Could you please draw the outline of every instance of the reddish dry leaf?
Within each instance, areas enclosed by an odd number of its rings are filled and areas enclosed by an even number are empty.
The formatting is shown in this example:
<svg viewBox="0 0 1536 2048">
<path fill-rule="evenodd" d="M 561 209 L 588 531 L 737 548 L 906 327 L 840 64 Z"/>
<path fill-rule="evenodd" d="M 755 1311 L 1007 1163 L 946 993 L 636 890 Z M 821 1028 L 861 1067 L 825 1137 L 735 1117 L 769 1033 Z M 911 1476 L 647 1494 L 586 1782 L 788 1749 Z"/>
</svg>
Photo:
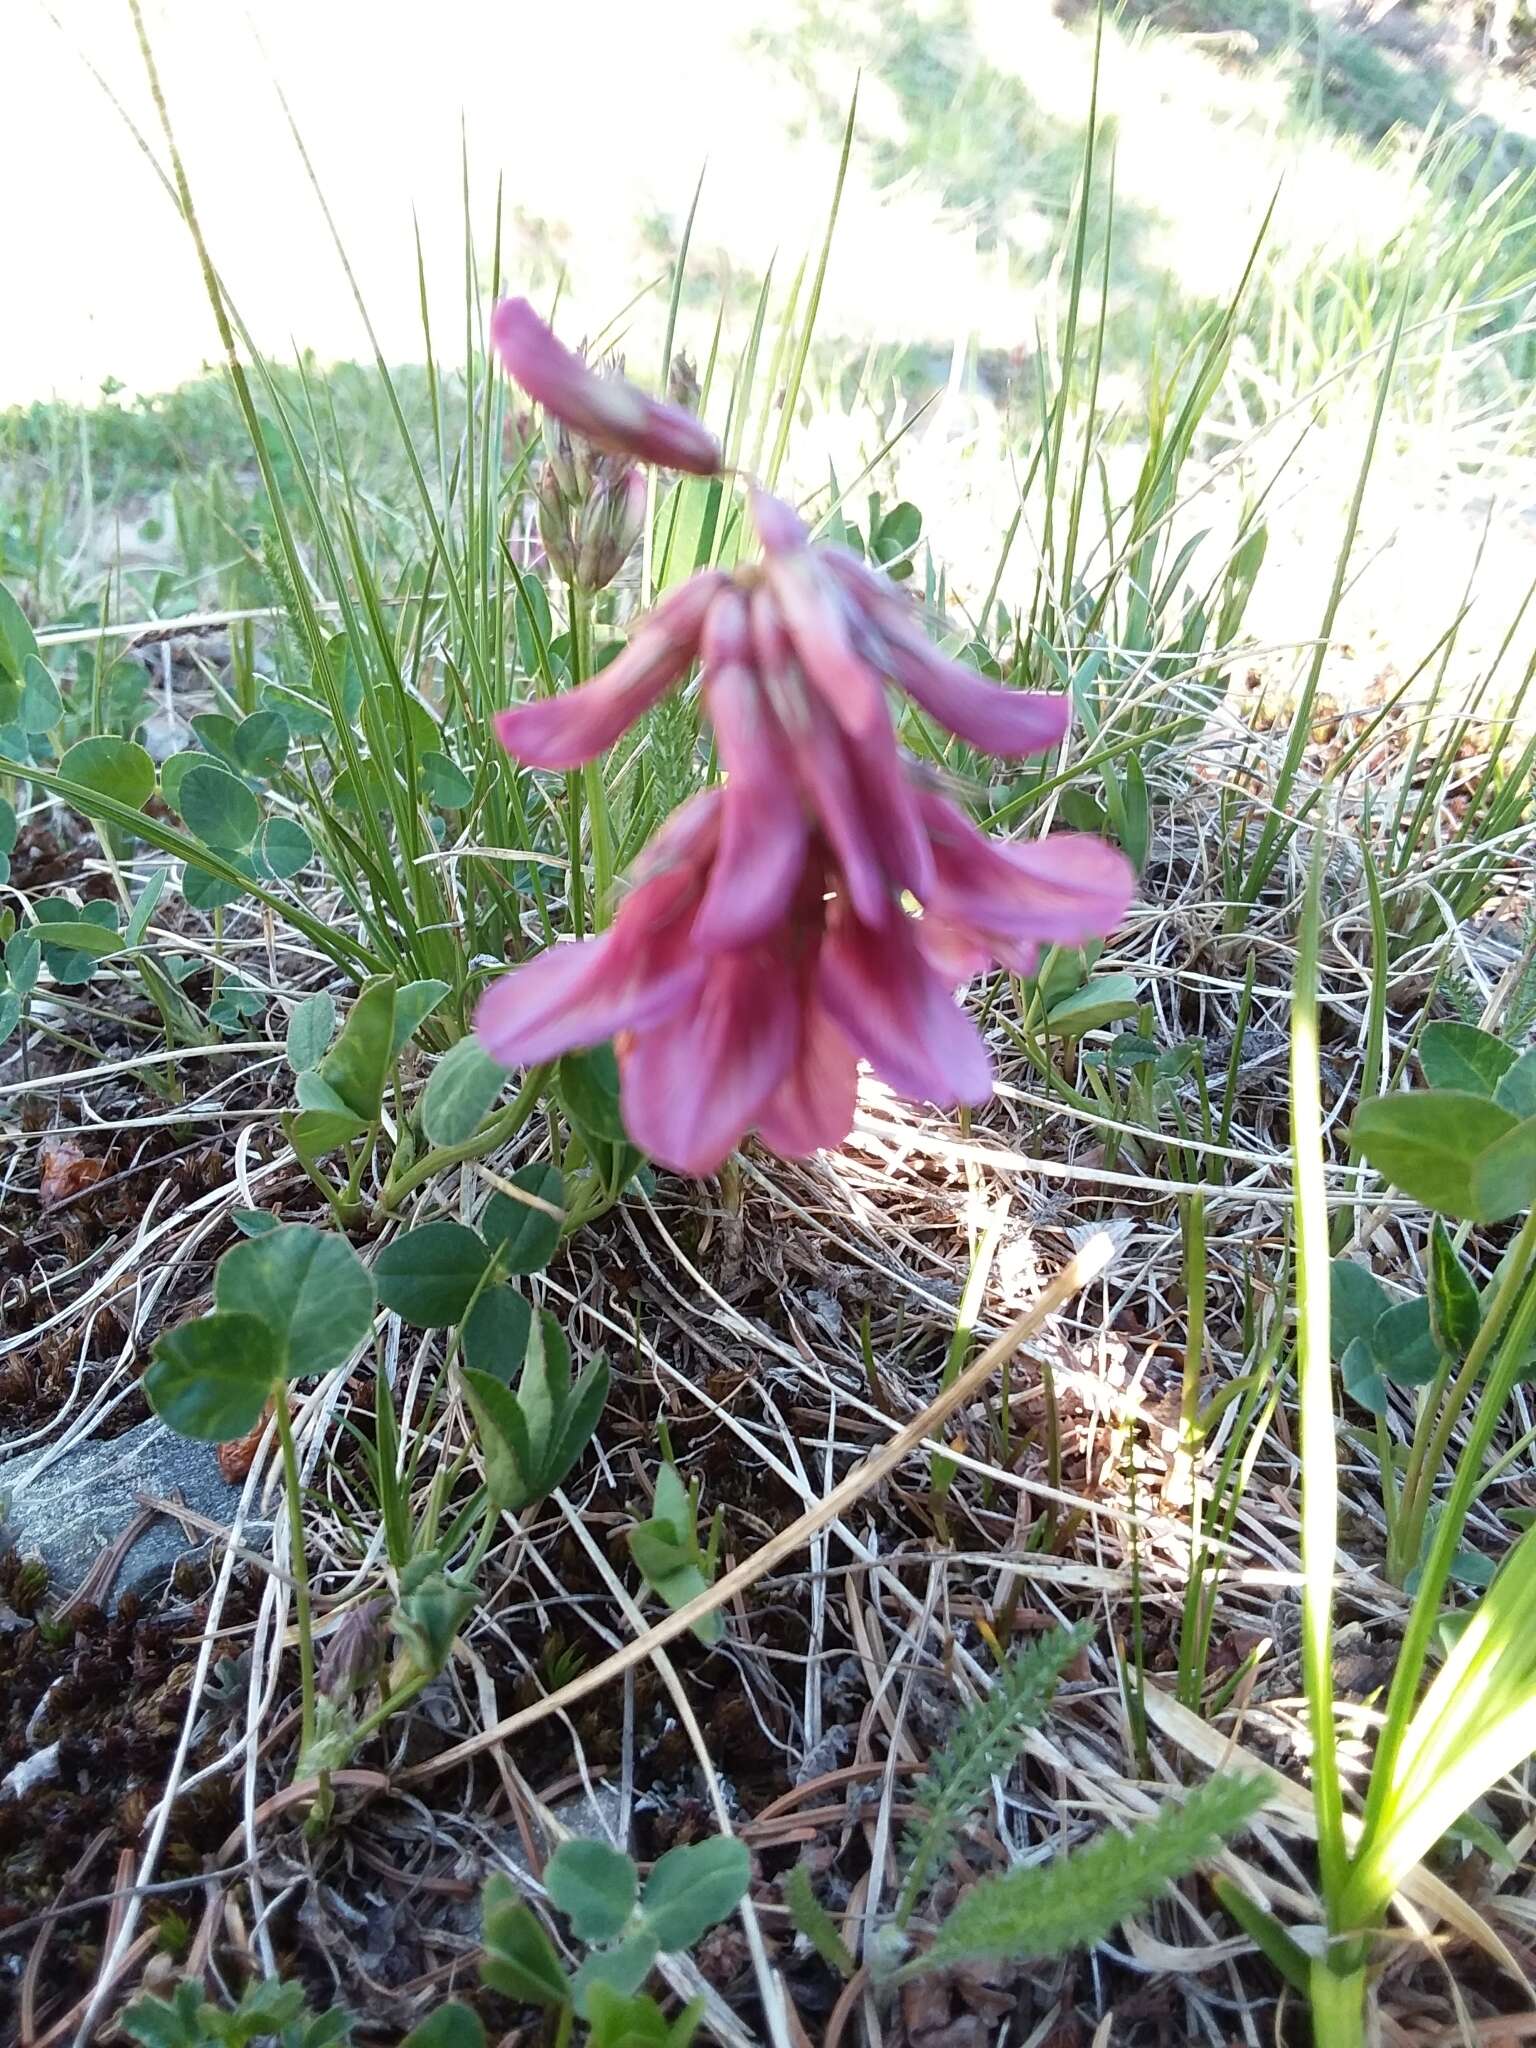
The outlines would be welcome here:
<svg viewBox="0 0 1536 2048">
<path fill-rule="evenodd" d="M 248 1476 L 253 1460 L 271 1414 L 270 1400 L 265 1406 L 254 1428 L 243 1437 L 219 1443 L 216 1454 L 219 1470 L 227 1483 L 239 1484 Z"/>
<path fill-rule="evenodd" d="M 82 1145 L 71 1137 L 44 1141 L 40 1149 L 40 1205 L 45 1210 L 50 1210 L 100 1180 L 106 1171 L 106 1161 L 87 1153 Z"/>
</svg>

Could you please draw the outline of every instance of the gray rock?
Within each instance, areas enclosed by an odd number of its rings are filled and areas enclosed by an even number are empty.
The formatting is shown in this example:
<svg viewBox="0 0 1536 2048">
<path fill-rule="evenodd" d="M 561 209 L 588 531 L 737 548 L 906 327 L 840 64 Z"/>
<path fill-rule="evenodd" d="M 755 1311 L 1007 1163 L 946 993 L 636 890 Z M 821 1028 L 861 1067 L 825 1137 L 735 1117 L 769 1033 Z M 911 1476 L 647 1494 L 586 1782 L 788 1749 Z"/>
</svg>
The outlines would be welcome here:
<svg viewBox="0 0 1536 2048">
<path fill-rule="evenodd" d="M 152 1417 L 111 1441 L 84 1440 L 31 1478 L 36 1462 L 16 1475 L 0 1470 L 0 1540 L 48 1565 L 51 1592 L 60 1600 L 73 1592 L 98 1560 L 144 1512 L 137 1497 L 143 1493 L 163 1500 L 179 1493 L 191 1513 L 224 1527 L 230 1525 L 240 1493 L 221 1476 L 213 1445 L 187 1441 Z M 111 1606 L 126 1590 L 151 1597 L 161 1589 L 180 1557 L 208 1540 L 161 1513 L 138 1535 L 121 1560 L 111 1586 L 98 1591 L 98 1605 Z"/>
</svg>

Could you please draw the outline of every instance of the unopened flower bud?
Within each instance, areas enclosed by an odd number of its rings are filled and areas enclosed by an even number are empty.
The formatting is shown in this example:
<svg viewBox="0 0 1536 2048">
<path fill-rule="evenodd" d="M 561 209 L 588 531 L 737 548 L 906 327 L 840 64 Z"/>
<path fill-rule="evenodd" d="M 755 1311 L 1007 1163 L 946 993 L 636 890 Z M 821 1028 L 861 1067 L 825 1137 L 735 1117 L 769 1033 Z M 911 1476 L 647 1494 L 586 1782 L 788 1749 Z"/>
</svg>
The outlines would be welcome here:
<svg viewBox="0 0 1536 2048">
<path fill-rule="evenodd" d="M 638 470 L 629 468 L 598 477 L 578 516 L 576 582 L 591 592 L 602 588 L 612 581 L 631 552 L 643 524 L 646 500 L 646 482 Z"/>
<path fill-rule="evenodd" d="M 326 1645 L 317 1676 L 318 1691 L 326 1697 L 342 1703 L 369 1685 L 382 1667 L 390 1601 L 381 1595 L 348 1610 Z"/>
<path fill-rule="evenodd" d="M 563 489 L 555 465 L 552 459 L 541 470 L 535 486 L 535 498 L 540 536 L 552 572 L 561 582 L 570 582 L 576 574 L 576 553 L 571 531 L 571 498 Z"/>
<path fill-rule="evenodd" d="M 668 397 L 673 404 L 694 415 L 699 411 L 702 396 L 701 389 L 694 365 L 686 354 L 680 351 L 673 357 L 668 382 Z"/>
</svg>

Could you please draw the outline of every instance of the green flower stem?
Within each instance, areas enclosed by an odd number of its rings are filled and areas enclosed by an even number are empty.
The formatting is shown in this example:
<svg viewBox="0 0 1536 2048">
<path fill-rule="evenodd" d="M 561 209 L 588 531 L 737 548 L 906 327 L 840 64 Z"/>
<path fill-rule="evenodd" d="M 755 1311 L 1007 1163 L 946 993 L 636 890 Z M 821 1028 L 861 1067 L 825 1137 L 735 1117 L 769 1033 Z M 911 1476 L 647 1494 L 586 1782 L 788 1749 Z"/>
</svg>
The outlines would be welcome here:
<svg viewBox="0 0 1536 2048">
<path fill-rule="evenodd" d="M 1536 1213 L 1534 1209 L 1527 1217 L 1513 1246 L 1479 1329 L 1461 1367 L 1446 1391 L 1449 1368 L 1442 1368 L 1433 1385 L 1424 1412 L 1439 1415 L 1426 1444 L 1415 1443 L 1404 1480 L 1395 1576 L 1400 1581 L 1418 1562 L 1434 1484 L 1458 1420 L 1519 1293 L 1536 1260 Z"/>
<path fill-rule="evenodd" d="M 316 1695 L 313 1647 L 311 1596 L 304 1537 L 300 1472 L 289 1410 L 286 1383 L 277 1382 L 272 1396 L 283 1465 L 290 1537 L 289 1571 L 294 1585 L 301 1682 L 301 1754 L 311 1747 L 315 1733 Z M 327 1774 L 321 1774 L 323 1788 Z"/>
<path fill-rule="evenodd" d="M 384 1214 L 392 1213 L 409 1193 L 434 1175 L 453 1166 L 485 1156 L 515 1135 L 526 1121 L 550 1074 L 551 1067 L 547 1064 L 530 1068 L 516 1097 L 507 1108 L 496 1113 L 475 1135 L 457 1145 L 435 1148 L 416 1161 L 397 1177 L 392 1170 L 379 1197 L 378 1208 Z"/>
</svg>

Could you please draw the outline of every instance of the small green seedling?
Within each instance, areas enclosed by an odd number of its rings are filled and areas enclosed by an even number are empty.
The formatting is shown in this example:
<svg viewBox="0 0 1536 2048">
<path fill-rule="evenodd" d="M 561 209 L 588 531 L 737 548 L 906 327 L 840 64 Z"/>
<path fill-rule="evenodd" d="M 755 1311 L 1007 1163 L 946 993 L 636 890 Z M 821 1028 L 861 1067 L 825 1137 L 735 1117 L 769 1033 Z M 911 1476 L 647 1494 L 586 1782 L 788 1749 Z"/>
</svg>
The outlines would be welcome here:
<svg viewBox="0 0 1536 2048">
<path fill-rule="evenodd" d="M 658 2043 L 658 2048 L 687 2048 L 703 2015 L 700 2001 L 668 2025 L 654 2001 L 640 1994 L 660 1954 L 686 1951 L 738 1906 L 750 1882 L 750 1856 L 740 1840 L 723 1836 L 670 1850 L 658 1860 L 643 1885 L 630 1857 L 599 1841 L 573 1840 L 562 1844 L 546 1867 L 544 1880 L 550 1903 L 568 1918 L 572 1937 L 589 1951 L 572 1977 L 540 1922 L 504 1876 L 492 1876 L 484 1892 L 484 1982 L 507 1996 L 557 2013 L 571 2011 L 587 2022 L 595 2048 L 618 2048 L 627 2041 Z"/>
<path fill-rule="evenodd" d="M 717 1508 L 706 1543 L 700 1544 L 697 1526 L 700 1490 L 697 1480 L 686 1487 L 670 1460 L 659 1467 L 651 1516 L 627 1532 L 627 1541 L 635 1563 L 647 1585 L 675 1612 L 714 1584 L 723 1530 L 723 1511 Z M 705 1645 L 719 1641 L 723 1628 L 719 1613 L 710 1613 L 694 1624 L 692 1633 Z"/>
</svg>

